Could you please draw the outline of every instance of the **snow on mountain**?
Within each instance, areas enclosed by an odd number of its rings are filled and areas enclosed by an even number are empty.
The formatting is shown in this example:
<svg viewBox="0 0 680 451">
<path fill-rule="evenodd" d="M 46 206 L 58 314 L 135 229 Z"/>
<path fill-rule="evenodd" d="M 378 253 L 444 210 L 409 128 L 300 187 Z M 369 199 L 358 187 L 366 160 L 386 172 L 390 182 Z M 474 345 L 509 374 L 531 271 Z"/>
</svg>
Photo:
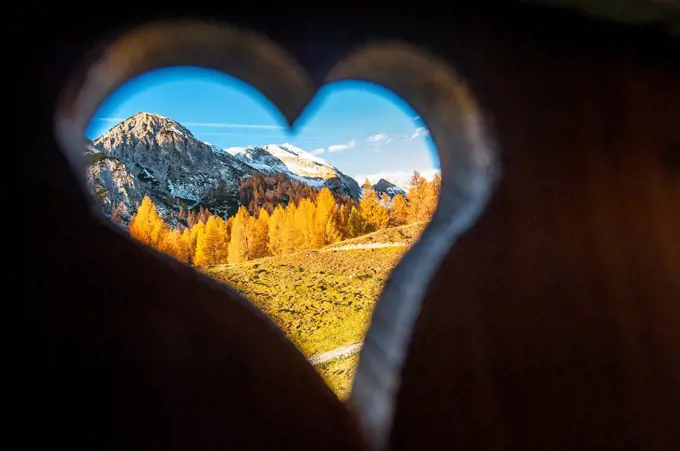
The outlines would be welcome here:
<svg viewBox="0 0 680 451">
<path fill-rule="evenodd" d="M 106 157 L 114 159 L 125 167 L 126 174 L 131 174 L 136 181 L 136 185 L 121 181 L 132 192 L 139 191 L 139 195 L 135 194 L 128 196 L 131 202 L 148 193 L 160 207 L 169 196 L 181 199 L 190 205 L 202 202 L 219 186 L 225 187 L 231 195 L 219 200 L 226 202 L 235 201 L 238 197 L 239 181 L 242 177 L 252 174 L 253 169 L 228 153 L 216 151 L 216 146 L 211 146 L 195 138 L 189 130 L 177 122 L 159 115 L 141 112 L 127 119 L 115 126 L 95 140 L 92 147 Z M 101 178 L 96 171 L 88 174 L 88 183 L 92 187 L 98 184 Z M 127 205 L 125 199 L 123 202 L 129 210 L 135 211 L 135 204 Z M 105 213 L 110 213 L 110 208 L 104 207 Z M 109 197 L 115 197 L 110 190 Z M 93 157 L 102 161 L 100 157 Z"/>
<path fill-rule="evenodd" d="M 398 194 L 406 195 L 408 188 L 404 188 L 400 186 L 395 183 L 384 178 L 381 178 L 377 183 L 373 185 L 373 188 L 380 197 L 383 193 L 387 194 L 391 198 Z"/>
<path fill-rule="evenodd" d="M 288 143 L 284 144 L 273 144 L 262 146 L 234 147 L 228 148 L 227 152 L 259 171 L 266 174 L 283 173 L 292 178 L 318 188 L 325 186 L 339 194 L 358 198 L 361 189 L 356 181 L 322 159 Z"/>
<path fill-rule="evenodd" d="M 86 172 L 88 186 L 105 213 L 109 215 L 122 202 L 125 211 L 134 212 L 137 204 L 144 195 L 150 195 L 160 211 L 177 210 L 178 204 L 168 204 L 175 197 L 189 206 L 202 205 L 220 214 L 232 214 L 238 204 L 240 180 L 259 172 L 269 175 L 281 173 L 290 178 L 318 188 L 326 186 L 337 194 L 359 198 L 360 188 L 356 181 L 323 160 L 290 144 L 223 148 L 199 140 L 186 128 L 176 121 L 159 115 L 141 112 L 123 121 L 93 141 L 87 141 L 84 152 L 88 165 Z"/>
</svg>

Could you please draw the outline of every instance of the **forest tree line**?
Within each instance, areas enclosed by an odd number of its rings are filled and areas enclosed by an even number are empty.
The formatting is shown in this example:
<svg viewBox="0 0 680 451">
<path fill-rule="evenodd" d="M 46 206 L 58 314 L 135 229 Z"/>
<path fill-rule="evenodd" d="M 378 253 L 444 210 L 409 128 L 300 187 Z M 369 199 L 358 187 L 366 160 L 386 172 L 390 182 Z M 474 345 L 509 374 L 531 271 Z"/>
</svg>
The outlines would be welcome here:
<svg viewBox="0 0 680 451">
<path fill-rule="evenodd" d="M 367 179 L 363 185 L 363 195 L 359 202 L 340 196 L 336 198 L 328 188 L 295 193 L 295 197 L 290 197 L 287 205 L 273 204 L 267 197 L 271 192 L 257 180 L 250 182 L 250 190 L 245 190 L 242 183 L 241 195 L 244 201 L 235 214 L 226 220 L 203 209 L 197 213 L 188 213 L 187 225 L 179 224 L 177 228 L 172 228 L 164 221 L 149 197 L 145 197 L 129 224 L 128 230 L 131 236 L 143 243 L 171 256 L 180 261 L 198 266 L 238 263 L 262 257 L 280 255 L 308 249 L 314 249 L 389 227 L 429 220 L 436 207 L 440 186 L 440 176 L 435 176 L 432 181 L 428 181 L 415 171 L 411 179 L 411 187 L 405 197 L 399 193 L 391 199 L 385 194 L 380 198 Z M 275 197 L 283 193 L 273 193 Z"/>
</svg>

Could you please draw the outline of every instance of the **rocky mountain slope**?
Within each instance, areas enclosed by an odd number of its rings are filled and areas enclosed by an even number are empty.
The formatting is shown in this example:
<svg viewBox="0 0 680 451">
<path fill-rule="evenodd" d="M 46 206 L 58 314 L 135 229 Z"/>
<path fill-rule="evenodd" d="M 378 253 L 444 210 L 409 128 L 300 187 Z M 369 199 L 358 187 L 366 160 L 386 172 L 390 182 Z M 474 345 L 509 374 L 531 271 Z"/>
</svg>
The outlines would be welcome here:
<svg viewBox="0 0 680 451">
<path fill-rule="evenodd" d="M 85 158 L 87 163 L 86 176 L 89 188 L 105 214 L 110 215 L 122 203 L 122 218 L 125 223 L 144 196 L 149 195 L 165 217 L 171 211 L 179 209 L 179 203 L 185 203 L 190 208 L 202 206 L 222 215 L 233 214 L 238 206 L 240 180 L 258 173 L 271 174 L 281 173 L 288 178 L 320 188 L 326 186 L 338 194 L 359 198 L 360 188 L 356 181 L 322 160 L 289 144 L 258 147 L 232 148 L 227 151 L 199 140 L 186 128 L 176 121 L 159 115 L 141 112 L 127 119 L 112 128 L 94 141 L 86 143 Z"/>
<path fill-rule="evenodd" d="M 398 194 L 406 195 L 406 190 L 398 185 L 383 178 L 381 178 L 377 183 L 373 185 L 373 188 L 380 197 L 385 193 L 391 198 Z"/>
<path fill-rule="evenodd" d="M 360 187 L 354 179 L 344 174 L 326 161 L 290 144 L 286 143 L 281 145 L 268 145 L 260 147 L 252 146 L 243 148 L 233 147 L 225 150 L 230 154 L 236 157 L 264 174 L 282 173 L 294 180 L 298 180 L 318 188 L 327 187 L 338 194 L 358 198 L 360 193 Z"/>
</svg>

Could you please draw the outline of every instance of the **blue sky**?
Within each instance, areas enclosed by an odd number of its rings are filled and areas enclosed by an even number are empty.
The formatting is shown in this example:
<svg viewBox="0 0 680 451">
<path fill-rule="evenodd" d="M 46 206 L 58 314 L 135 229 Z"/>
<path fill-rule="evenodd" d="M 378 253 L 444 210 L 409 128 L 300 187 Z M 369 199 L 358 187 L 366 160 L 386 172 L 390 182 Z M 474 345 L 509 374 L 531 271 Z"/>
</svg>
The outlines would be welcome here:
<svg viewBox="0 0 680 451">
<path fill-rule="evenodd" d="M 86 133 L 93 140 L 121 121 L 141 111 L 158 114 L 174 119 L 188 128 L 197 138 L 221 147 L 291 143 L 324 159 L 360 182 L 367 176 L 374 182 L 383 177 L 406 183 L 413 170 L 421 171 L 429 178 L 439 166 L 435 148 L 426 129 L 415 112 L 401 99 L 386 89 L 363 82 L 350 81 L 324 86 L 301 119 L 301 128 L 294 135 L 290 133 L 278 110 L 258 91 L 246 83 L 216 71 L 185 67 L 178 67 L 153 71 L 131 80 L 116 91 L 99 108 Z"/>
</svg>

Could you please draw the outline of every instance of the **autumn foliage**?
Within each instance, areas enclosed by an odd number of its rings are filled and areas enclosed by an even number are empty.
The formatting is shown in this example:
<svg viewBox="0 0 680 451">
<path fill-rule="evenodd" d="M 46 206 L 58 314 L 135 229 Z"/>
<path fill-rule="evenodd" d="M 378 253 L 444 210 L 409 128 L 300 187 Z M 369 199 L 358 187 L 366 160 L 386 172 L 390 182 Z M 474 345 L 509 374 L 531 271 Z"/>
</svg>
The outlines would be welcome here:
<svg viewBox="0 0 680 451">
<path fill-rule="evenodd" d="M 429 220 L 436 208 L 440 184 L 438 175 L 430 182 L 414 171 L 408 196 L 398 194 L 391 199 L 384 194 L 381 199 L 366 179 L 363 188 L 363 195 L 358 204 L 349 202 L 347 198 L 337 198 L 327 187 L 317 191 L 296 186 L 275 194 L 279 201 L 283 196 L 289 200 L 285 207 L 278 203 L 275 207 L 265 180 L 243 184 L 241 195 L 250 209 L 241 204 L 236 214 L 226 220 L 203 209 L 187 214 L 188 227 L 181 224 L 174 230 L 165 222 L 148 196 L 143 199 L 128 228 L 130 235 L 142 243 L 169 255 L 180 261 L 198 266 L 208 266 L 238 263 L 268 256 L 286 254 L 306 249 L 316 249 L 346 239 L 391 227 Z"/>
</svg>

